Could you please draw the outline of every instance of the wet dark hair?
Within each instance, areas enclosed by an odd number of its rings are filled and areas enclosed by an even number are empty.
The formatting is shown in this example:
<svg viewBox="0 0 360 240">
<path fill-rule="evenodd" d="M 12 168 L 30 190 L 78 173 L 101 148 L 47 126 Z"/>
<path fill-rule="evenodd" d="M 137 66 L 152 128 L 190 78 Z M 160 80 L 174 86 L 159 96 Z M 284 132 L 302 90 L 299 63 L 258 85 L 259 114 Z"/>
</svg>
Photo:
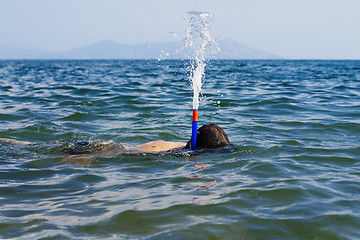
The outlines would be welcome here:
<svg viewBox="0 0 360 240">
<path fill-rule="evenodd" d="M 197 135 L 196 148 L 197 148 L 204 149 L 202 148 L 211 149 L 216 149 L 225 147 L 231 144 L 226 134 L 222 128 L 215 124 L 210 124 L 208 125 L 204 125 L 197 130 Z M 190 149 L 191 147 L 191 138 L 185 147 L 185 149 Z"/>
</svg>

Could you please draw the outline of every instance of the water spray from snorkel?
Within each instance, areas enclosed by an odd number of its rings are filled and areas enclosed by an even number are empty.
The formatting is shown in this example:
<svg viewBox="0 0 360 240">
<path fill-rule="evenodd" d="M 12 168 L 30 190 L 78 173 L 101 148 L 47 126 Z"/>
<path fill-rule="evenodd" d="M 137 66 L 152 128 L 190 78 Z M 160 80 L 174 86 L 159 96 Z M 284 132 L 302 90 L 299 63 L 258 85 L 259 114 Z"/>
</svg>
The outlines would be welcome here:
<svg viewBox="0 0 360 240">
<path fill-rule="evenodd" d="M 206 54 L 213 54 L 219 51 L 219 49 L 215 41 L 211 37 L 209 29 L 212 23 L 213 14 L 205 12 L 197 12 L 193 11 L 187 13 L 187 19 L 188 25 L 186 33 L 185 44 L 185 48 L 190 48 L 194 50 L 195 55 L 191 65 L 189 78 L 193 89 L 193 115 L 192 126 L 191 149 L 194 150 L 196 149 L 197 133 L 198 114 L 199 104 L 199 94 L 200 94 L 204 76 L 206 63 Z"/>
</svg>

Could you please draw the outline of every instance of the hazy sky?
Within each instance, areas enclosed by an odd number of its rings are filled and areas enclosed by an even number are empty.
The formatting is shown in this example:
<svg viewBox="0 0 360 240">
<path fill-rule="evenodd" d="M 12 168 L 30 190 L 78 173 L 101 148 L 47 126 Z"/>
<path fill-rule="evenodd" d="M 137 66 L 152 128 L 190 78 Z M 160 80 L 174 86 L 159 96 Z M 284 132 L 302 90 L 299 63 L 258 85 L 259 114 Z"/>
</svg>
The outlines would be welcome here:
<svg viewBox="0 0 360 240">
<path fill-rule="evenodd" d="M 256 49 L 266 51 L 283 57 L 294 58 L 321 58 L 360 59 L 360 0 L 186 0 L 15 0 L 0 0 L 0 44 L 9 44 L 20 47 L 31 48 L 41 48 L 54 51 L 61 51 L 91 44 L 103 40 L 108 39 L 121 43 L 146 43 L 176 40 L 170 31 L 180 35 L 184 34 L 186 27 L 185 15 L 187 11 L 195 10 L 208 11 L 215 15 L 214 22 L 211 32 L 214 37 L 225 38 L 230 38 Z"/>
</svg>

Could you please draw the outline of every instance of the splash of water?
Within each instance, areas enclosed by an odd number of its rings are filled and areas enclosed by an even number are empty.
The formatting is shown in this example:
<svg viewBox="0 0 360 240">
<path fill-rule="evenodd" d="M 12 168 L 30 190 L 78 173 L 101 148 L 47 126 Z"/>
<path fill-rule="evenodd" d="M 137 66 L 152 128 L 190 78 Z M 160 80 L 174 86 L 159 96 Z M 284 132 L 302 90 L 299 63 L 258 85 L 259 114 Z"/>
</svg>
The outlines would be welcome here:
<svg viewBox="0 0 360 240">
<path fill-rule="evenodd" d="M 191 66 L 190 81 L 192 85 L 193 91 L 193 109 L 199 109 L 199 94 L 200 94 L 203 81 L 204 73 L 205 75 L 206 60 L 209 54 L 213 54 L 219 51 L 217 44 L 211 36 L 209 28 L 212 24 L 213 20 L 213 14 L 205 12 L 197 12 L 193 11 L 187 13 L 187 17 L 186 17 L 188 24 L 185 41 L 185 48 L 193 49 L 194 55 Z"/>
<path fill-rule="evenodd" d="M 203 81 L 203 77 L 205 72 L 206 60 L 206 55 L 210 50 L 210 53 L 214 53 L 219 50 L 215 42 L 211 37 L 209 29 L 212 23 L 213 14 L 205 12 L 192 12 L 188 12 L 187 15 L 188 27 L 186 32 L 185 47 L 193 50 L 195 54 L 191 66 L 190 81 L 192 85 L 193 91 L 193 117 L 192 126 L 191 149 L 196 151 L 197 135 L 198 112 L 199 104 L 199 94 L 200 94 Z"/>
</svg>

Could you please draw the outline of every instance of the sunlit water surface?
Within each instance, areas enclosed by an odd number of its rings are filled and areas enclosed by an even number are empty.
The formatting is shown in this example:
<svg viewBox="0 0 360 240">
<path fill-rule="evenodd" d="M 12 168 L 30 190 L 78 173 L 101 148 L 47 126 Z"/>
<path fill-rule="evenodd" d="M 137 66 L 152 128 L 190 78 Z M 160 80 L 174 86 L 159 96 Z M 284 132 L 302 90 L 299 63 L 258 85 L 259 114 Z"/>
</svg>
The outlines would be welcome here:
<svg viewBox="0 0 360 240">
<path fill-rule="evenodd" d="M 191 155 L 120 155 L 97 158 L 93 163 L 64 162 L 61 154 L 48 151 L 54 143 L 78 140 L 106 139 L 132 146 L 154 140 L 188 141 L 191 133 L 192 95 L 186 68 L 190 64 L 186 61 L 0 61 L 0 137 L 37 142 L 35 146 L 16 146 L 0 143 L 0 238 L 7 239 L 61 238 L 82 239 L 126 238 L 163 239 L 360 239 L 360 61 L 214 61 L 207 64 L 203 95 L 199 110 L 199 125 L 217 123 L 225 130 L 235 147 L 235 152 L 213 152 Z"/>
</svg>

